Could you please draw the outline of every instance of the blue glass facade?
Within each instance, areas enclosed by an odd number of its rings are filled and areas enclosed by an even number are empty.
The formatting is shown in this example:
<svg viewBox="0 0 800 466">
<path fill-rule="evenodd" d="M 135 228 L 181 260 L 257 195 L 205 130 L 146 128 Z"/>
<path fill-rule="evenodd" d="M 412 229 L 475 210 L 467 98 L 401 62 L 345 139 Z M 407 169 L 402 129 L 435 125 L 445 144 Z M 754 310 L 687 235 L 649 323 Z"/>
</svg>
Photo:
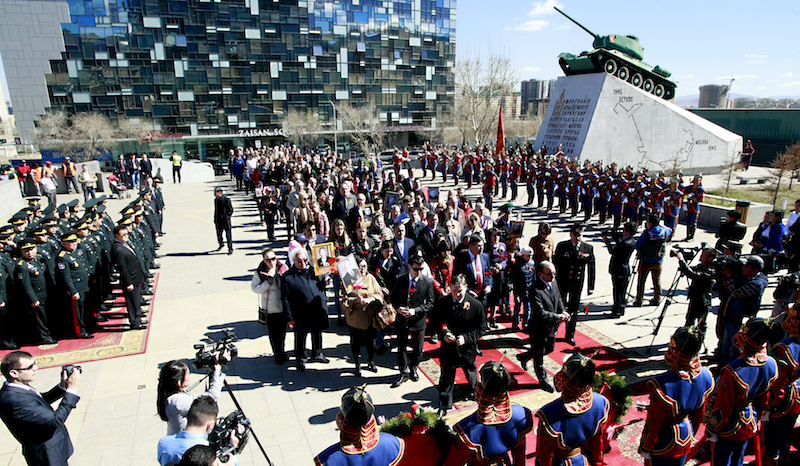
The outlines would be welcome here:
<svg viewBox="0 0 800 466">
<path fill-rule="evenodd" d="M 341 105 L 375 103 L 387 126 L 429 127 L 446 118 L 452 106 L 454 83 L 456 0 L 347 0 L 339 1 L 253 0 L 68 0 L 71 22 L 62 25 L 66 51 L 62 60 L 51 62 L 53 73 L 46 77 L 52 106 L 73 112 L 102 111 L 114 119 L 119 115 L 150 118 L 162 123 L 162 130 L 190 135 L 234 134 L 242 129 L 279 127 L 281 118 L 291 109 L 316 108 L 324 118 L 333 112 L 328 100 Z"/>
</svg>

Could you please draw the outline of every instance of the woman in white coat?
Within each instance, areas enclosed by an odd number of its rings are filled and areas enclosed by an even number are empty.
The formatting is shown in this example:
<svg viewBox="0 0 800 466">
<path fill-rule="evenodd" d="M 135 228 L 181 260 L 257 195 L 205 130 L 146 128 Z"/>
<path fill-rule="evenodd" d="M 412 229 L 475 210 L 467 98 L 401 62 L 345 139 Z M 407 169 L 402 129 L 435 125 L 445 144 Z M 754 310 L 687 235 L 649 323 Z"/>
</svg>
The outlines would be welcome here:
<svg viewBox="0 0 800 466">
<path fill-rule="evenodd" d="M 286 265 L 279 261 L 276 254 L 270 247 L 263 251 L 263 260 L 259 265 L 252 278 L 251 285 L 252 291 L 259 295 L 259 322 L 267 325 L 269 338 L 273 351 L 275 361 L 279 366 L 286 362 L 287 358 L 285 351 L 286 319 L 282 308 L 280 278 L 288 269 Z"/>
</svg>

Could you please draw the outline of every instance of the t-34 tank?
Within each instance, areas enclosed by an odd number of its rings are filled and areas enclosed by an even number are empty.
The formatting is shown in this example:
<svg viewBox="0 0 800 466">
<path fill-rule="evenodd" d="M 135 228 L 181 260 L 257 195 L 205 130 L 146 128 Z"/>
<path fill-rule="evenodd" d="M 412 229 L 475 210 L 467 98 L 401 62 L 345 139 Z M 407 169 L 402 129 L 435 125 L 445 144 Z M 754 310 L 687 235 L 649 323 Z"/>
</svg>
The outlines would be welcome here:
<svg viewBox="0 0 800 466">
<path fill-rule="evenodd" d="M 606 36 L 597 35 L 582 25 L 558 8 L 553 7 L 560 13 L 594 37 L 593 45 L 594 49 L 590 52 L 584 52 L 577 56 L 567 53 L 559 54 L 559 63 L 566 76 L 589 73 L 605 72 L 666 100 L 674 98 L 676 84 L 667 79 L 672 73 L 658 66 L 653 67 L 643 62 L 643 49 L 637 37 L 631 35 L 623 36 L 613 34 Z"/>
</svg>

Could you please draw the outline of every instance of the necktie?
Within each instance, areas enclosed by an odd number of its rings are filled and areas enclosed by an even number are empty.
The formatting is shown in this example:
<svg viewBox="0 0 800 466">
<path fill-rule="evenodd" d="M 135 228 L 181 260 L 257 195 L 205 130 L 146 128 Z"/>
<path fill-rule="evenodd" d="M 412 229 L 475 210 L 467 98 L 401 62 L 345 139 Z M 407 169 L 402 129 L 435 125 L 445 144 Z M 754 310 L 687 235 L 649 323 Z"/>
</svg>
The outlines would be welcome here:
<svg viewBox="0 0 800 466">
<path fill-rule="evenodd" d="M 480 255 L 476 255 L 475 260 L 474 267 L 476 276 L 476 280 L 478 291 L 479 293 L 483 288 L 483 281 L 482 277 L 483 275 L 481 267 Z"/>
<path fill-rule="evenodd" d="M 416 288 L 416 280 L 414 279 L 412 279 L 410 283 L 410 287 L 409 290 L 415 290 Z"/>
</svg>

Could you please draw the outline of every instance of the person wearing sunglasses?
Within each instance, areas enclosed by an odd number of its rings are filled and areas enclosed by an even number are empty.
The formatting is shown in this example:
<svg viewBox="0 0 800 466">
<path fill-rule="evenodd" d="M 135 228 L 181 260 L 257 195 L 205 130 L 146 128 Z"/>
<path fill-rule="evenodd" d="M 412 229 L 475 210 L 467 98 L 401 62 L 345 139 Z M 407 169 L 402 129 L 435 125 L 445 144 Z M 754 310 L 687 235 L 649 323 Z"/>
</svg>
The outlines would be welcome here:
<svg viewBox="0 0 800 466">
<path fill-rule="evenodd" d="M 69 377 L 66 371 L 62 370 L 60 379 L 61 383 L 46 393 L 40 393 L 30 386 L 36 377 L 38 368 L 31 354 L 21 351 L 14 351 L 6 355 L 0 364 L 0 371 L 7 380 L 0 391 L 0 417 L 13 435 L 22 446 L 22 453 L 29 465 L 48 465 L 65 464 L 74 451 L 65 422 L 80 398 L 76 391 L 81 381 L 81 372 L 75 367 Z M 58 398 L 62 400 L 57 409 L 53 410 L 51 406 Z"/>
</svg>

